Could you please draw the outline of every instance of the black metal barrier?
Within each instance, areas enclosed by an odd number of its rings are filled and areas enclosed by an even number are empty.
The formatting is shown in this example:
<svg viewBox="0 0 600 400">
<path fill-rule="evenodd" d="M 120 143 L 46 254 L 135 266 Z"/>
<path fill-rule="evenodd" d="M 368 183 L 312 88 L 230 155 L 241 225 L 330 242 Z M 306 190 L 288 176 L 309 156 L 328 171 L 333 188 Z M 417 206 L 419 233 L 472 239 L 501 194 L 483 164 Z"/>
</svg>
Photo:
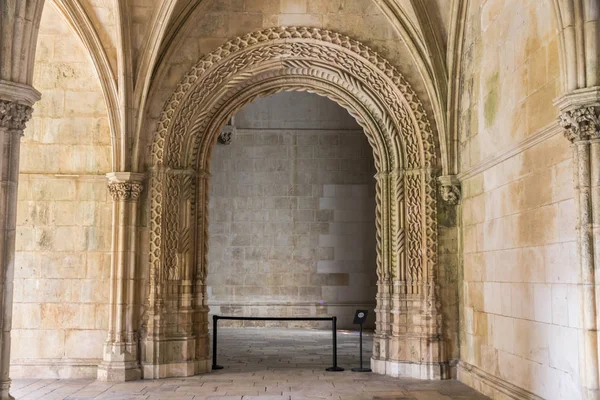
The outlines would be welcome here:
<svg viewBox="0 0 600 400">
<path fill-rule="evenodd" d="M 337 316 L 329 317 L 308 317 L 306 318 L 298 317 L 238 317 L 213 315 L 213 348 L 212 369 L 215 370 L 223 369 L 223 366 L 217 365 L 217 342 L 218 320 L 230 320 L 253 321 L 332 321 L 332 333 L 333 355 L 332 353 L 333 366 L 326 369 L 326 371 L 335 372 L 344 371 L 344 368 L 339 367 L 337 364 Z"/>
</svg>

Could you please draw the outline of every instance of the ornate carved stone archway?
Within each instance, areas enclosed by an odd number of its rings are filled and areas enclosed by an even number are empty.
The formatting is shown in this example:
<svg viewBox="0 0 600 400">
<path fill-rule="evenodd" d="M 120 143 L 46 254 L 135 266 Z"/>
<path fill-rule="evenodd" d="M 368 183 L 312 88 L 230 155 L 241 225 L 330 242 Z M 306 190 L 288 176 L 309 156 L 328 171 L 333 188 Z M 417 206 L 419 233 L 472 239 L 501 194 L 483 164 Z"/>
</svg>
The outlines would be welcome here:
<svg viewBox="0 0 600 400">
<path fill-rule="evenodd" d="M 210 155 L 222 127 L 235 111 L 256 98 L 281 91 L 310 91 L 328 97 L 347 109 L 365 130 L 373 150 L 377 170 L 376 181 L 377 268 L 378 284 L 375 339 L 372 365 L 375 372 L 431 379 L 447 377 L 448 371 L 442 338 L 440 306 L 436 283 L 437 254 L 436 197 L 437 146 L 430 123 L 419 99 L 406 81 L 389 63 L 365 46 L 347 37 L 328 31 L 311 28 L 275 28 L 246 35 L 224 45 L 200 61 L 181 82 L 163 110 L 153 144 L 150 184 L 150 293 L 146 306 L 142 352 L 142 362 L 145 378 L 192 375 L 210 370 L 205 280 L 207 259 L 208 187 Z"/>
</svg>

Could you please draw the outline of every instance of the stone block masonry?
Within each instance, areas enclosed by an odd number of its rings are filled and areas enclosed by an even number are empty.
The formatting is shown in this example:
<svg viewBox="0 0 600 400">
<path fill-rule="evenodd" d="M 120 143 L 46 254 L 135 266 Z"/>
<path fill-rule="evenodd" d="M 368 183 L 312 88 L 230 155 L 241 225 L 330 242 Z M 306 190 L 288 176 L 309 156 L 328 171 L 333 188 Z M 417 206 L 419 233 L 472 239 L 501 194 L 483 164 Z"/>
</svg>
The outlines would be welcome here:
<svg viewBox="0 0 600 400">
<path fill-rule="evenodd" d="M 295 111 L 295 116 L 277 106 L 275 100 L 268 98 L 239 116 L 236 120 L 252 129 L 239 127 L 230 145 L 215 147 L 211 170 L 208 290 L 211 312 L 223 315 L 248 316 L 339 316 L 339 328 L 352 328 L 352 318 L 356 308 L 369 308 L 373 317 L 376 289 L 375 263 L 376 259 L 374 168 L 371 149 L 363 132 L 344 111 L 317 97 L 294 94 L 278 95 L 280 104 L 286 104 L 295 99 L 306 104 Z M 223 325 L 329 327 L 328 323 L 314 322 L 222 321 Z M 320 124 L 332 129 L 314 129 Z M 308 113 L 304 120 L 297 114 Z M 368 327 L 374 327 L 372 318 Z M 286 126 L 279 129 L 272 126 Z"/>
</svg>

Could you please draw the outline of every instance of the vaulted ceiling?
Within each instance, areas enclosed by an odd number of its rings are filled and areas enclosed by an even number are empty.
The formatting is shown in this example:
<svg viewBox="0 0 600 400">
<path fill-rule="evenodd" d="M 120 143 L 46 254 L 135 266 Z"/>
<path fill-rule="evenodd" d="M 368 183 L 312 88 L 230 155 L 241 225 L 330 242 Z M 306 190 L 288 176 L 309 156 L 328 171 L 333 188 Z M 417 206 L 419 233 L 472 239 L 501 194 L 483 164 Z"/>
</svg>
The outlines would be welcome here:
<svg viewBox="0 0 600 400">
<path fill-rule="evenodd" d="M 45 7 L 55 6 L 66 19 L 85 45 L 96 67 L 108 107 L 115 154 L 113 164 L 116 171 L 134 170 L 140 167 L 139 155 L 131 156 L 131 150 L 139 147 L 139 138 L 144 127 L 144 116 L 154 80 L 190 29 L 198 25 L 207 11 L 240 9 L 240 4 L 253 4 L 258 11 L 268 8 L 276 10 L 280 3 L 289 5 L 304 4 L 305 9 L 313 7 L 329 8 L 334 13 L 347 7 L 362 8 L 369 11 L 375 10 L 384 17 L 397 39 L 398 47 L 402 47 L 401 65 L 396 65 L 403 75 L 410 68 L 412 75 L 407 77 L 422 98 L 438 132 L 444 174 L 456 173 L 456 150 L 452 137 L 457 128 L 453 111 L 456 107 L 463 33 L 467 6 L 478 5 L 467 0 L 322 0 L 297 1 L 289 0 L 48 0 Z M 565 91 L 597 84 L 599 69 L 588 63 L 599 58 L 593 44 L 588 50 L 585 38 L 591 28 L 582 21 L 597 20 L 598 10 L 582 0 L 553 0 L 557 28 L 561 35 L 561 61 Z M 40 18 L 42 0 L 0 0 L 5 25 L 14 24 L 15 33 L 24 26 L 23 35 L 15 35 L 2 41 L 11 45 L 12 51 L 0 53 L 1 78 L 31 84 L 33 58 L 30 51 L 21 57 L 17 49 L 36 49 L 32 43 L 37 36 L 37 24 Z M 371 26 L 374 30 L 382 28 L 378 25 Z"/>
</svg>

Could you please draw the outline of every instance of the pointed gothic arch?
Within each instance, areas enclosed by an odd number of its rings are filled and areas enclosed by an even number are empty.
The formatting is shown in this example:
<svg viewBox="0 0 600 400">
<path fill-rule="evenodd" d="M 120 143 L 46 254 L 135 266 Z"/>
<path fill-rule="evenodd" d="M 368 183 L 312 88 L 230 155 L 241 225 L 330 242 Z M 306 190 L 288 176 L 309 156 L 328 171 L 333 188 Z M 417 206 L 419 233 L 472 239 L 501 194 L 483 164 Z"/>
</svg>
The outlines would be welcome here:
<svg viewBox="0 0 600 400">
<path fill-rule="evenodd" d="M 375 372 L 429 379 L 448 377 L 448 366 L 442 336 L 440 301 L 436 282 L 437 258 L 437 212 L 436 179 L 438 172 L 439 148 L 432 127 L 421 103 L 410 86 L 393 66 L 361 43 L 336 33 L 314 28 L 291 27 L 269 29 L 236 38 L 205 57 L 185 76 L 165 106 L 152 144 L 150 183 L 150 294 L 146 304 L 142 350 L 142 364 L 145 378 L 192 375 L 210 370 L 206 292 L 208 184 L 211 152 L 222 126 L 236 111 L 256 98 L 282 91 L 310 91 L 329 98 L 348 110 L 363 128 L 373 149 L 377 172 L 376 179 L 377 274 L 378 280 L 376 327 L 372 365 Z"/>
</svg>

